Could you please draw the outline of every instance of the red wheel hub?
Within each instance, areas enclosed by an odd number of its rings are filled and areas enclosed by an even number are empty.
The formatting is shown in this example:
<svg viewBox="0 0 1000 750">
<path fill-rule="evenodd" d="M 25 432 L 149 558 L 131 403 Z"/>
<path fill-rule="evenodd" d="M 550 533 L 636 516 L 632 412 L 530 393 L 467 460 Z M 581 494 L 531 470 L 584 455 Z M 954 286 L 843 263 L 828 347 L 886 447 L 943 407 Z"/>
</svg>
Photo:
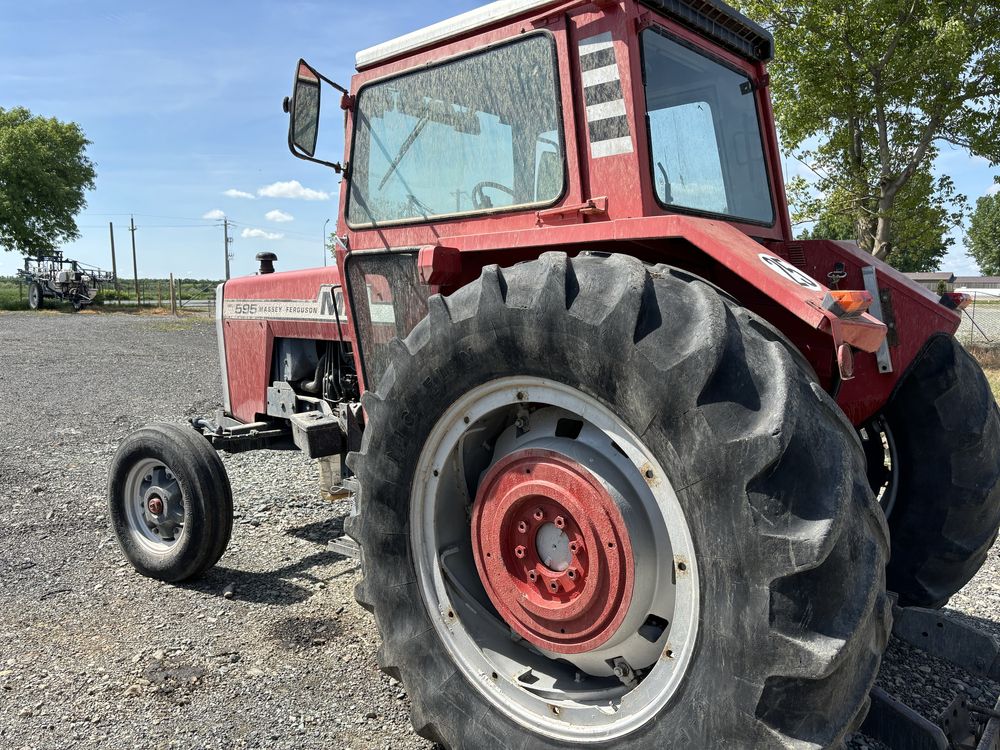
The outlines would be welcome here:
<svg viewBox="0 0 1000 750">
<path fill-rule="evenodd" d="M 481 482 L 473 510 L 471 530 L 476 567 L 490 599 L 509 625 L 526 640 L 551 652 L 567 654 L 582 653 L 602 646 L 616 633 L 628 610 L 634 586 L 634 563 L 628 531 L 618 506 L 602 483 L 582 465 L 561 454 L 549 450 L 529 449 L 512 453 L 496 463 Z"/>
<path fill-rule="evenodd" d="M 153 496 L 148 500 L 147 507 L 150 513 L 157 516 L 163 512 L 164 507 L 162 499 L 157 496 Z"/>
</svg>

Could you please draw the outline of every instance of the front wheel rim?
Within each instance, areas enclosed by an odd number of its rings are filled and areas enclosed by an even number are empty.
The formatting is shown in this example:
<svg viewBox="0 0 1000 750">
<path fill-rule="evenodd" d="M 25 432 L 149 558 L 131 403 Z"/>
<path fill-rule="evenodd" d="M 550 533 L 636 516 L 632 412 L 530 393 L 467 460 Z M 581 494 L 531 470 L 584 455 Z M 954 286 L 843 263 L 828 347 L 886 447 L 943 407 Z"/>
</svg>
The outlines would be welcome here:
<svg viewBox="0 0 1000 750">
<path fill-rule="evenodd" d="M 146 550 L 154 554 L 163 555 L 169 553 L 180 540 L 185 527 L 184 495 L 176 476 L 163 462 L 152 458 L 138 460 L 127 472 L 123 485 L 125 518 L 131 537 Z"/>
<path fill-rule="evenodd" d="M 654 455 L 622 421 L 597 400 L 567 385 L 539 378 L 503 378 L 472 389 L 448 409 L 429 434 L 418 461 L 411 492 L 412 548 L 420 591 L 435 628 L 450 657 L 467 679 L 495 708 L 533 732 L 557 740 L 580 743 L 607 741 L 625 736 L 650 722 L 667 704 L 682 683 L 694 654 L 699 610 L 698 565 L 688 524 L 670 481 Z M 580 603 L 570 595 L 576 584 L 582 592 L 591 578 L 611 588 L 607 596 Z M 576 477 L 592 487 L 586 507 L 558 494 Z M 550 474 L 534 479 L 515 475 L 541 467 Z M 519 613 L 511 614 L 521 595 L 530 600 Z M 571 611 L 575 605 L 587 614 L 581 622 Z"/>
</svg>

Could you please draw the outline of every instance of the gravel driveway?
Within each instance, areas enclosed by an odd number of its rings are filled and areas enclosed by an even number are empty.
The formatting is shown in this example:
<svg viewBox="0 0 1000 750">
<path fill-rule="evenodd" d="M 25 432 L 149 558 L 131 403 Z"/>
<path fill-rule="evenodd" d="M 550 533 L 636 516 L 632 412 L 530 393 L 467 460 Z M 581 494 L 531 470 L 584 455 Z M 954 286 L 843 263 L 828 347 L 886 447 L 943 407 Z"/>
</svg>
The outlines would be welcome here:
<svg viewBox="0 0 1000 750">
<path fill-rule="evenodd" d="M 232 541 L 219 566 L 197 583 L 175 587 L 144 579 L 125 563 L 112 534 L 105 507 L 106 467 L 120 439 L 148 421 L 183 422 L 189 416 L 211 413 L 219 402 L 219 374 L 214 326 L 210 321 L 115 314 L 0 313 L 0 734 L 0 748 L 373 748 L 398 750 L 432 747 L 411 733 L 404 690 L 376 669 L 374 621 L 352 600 L 358 573 L 353 562 L 327 548 L 327 542 L 341 533 L 349 502 L 330 503 L 319 499 L 316 467 L 298 454 L 265 452 L 224 457 L 234 490 L 237 516 Z M 974 678 L 894 640 L 884 661 L 879 683 L 929 716 L 941 710 L 958 689 L 992 705 L 1000 686 Z M 983 571 L 951 604 L 1000 637 L 1000 565 L 994 551 Z M 856 736 L 851 747 L 880 747 Z"/>
</svg>

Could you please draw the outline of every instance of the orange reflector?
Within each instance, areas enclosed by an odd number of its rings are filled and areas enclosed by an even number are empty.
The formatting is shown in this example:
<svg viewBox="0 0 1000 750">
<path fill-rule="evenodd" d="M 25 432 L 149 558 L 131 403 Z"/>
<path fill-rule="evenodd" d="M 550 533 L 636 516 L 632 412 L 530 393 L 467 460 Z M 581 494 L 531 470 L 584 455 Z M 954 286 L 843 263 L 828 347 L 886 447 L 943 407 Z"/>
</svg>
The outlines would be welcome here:
<svg viewBox="0 0 1000 750">
<path fill-rule="evenodd" d="M 965 309 L 973 302 L 973 295 L 957 292 L 947 292 L 941 296 L 941 303 L 950 309 L 961 311 Z"/>
<path fill-rule="evenodd" d="M 826 293 L 823 300 L 823 307 L 832 312 L 839 318 L 851 318 L 860 316 L 868 310 L 873 300 L 871 294 L 866 291 L 840 290 L 831 290 Z"/>
</svg>

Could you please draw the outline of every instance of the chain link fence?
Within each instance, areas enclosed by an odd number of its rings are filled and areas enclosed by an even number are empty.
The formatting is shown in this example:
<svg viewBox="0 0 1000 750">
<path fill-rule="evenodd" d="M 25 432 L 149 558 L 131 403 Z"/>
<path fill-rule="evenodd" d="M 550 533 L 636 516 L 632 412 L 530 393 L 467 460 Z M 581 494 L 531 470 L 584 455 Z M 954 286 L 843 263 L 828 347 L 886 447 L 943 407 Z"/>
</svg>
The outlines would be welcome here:
<svg viewBox="0 0 1000 750">
<path fill-rule="evenodd" d="M 973 297 L 973 301 L 963 313 L 962 323 L 956 335 L 962 343 L 969 345 L 979 344 L 984 345 L 1000 345 L 1000 298 L 997 294 L 977 292 L 965 292 Z"/>
</svg>

